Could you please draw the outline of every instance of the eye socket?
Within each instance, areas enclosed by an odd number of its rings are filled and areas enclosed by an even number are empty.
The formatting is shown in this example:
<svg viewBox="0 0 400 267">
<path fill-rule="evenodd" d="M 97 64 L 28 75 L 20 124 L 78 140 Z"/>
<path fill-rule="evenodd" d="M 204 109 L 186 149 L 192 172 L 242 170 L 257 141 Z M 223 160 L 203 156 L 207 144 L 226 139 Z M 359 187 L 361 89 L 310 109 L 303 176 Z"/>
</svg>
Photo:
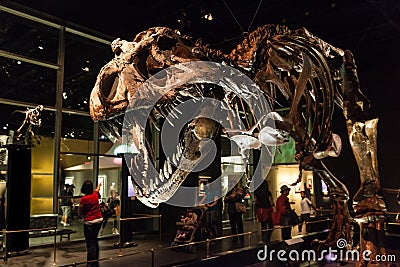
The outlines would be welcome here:
<svg viewBox="0 0 400 267">
<path fill-rule="evenodd" d="M 161 36 L 158 41 L 158 45 L 159 49 L 163 51 L 166 50 L 172 50 L 172 47 L 176 46 L 177 40 L 171 38 L 166 36 Z"/>
</svg>

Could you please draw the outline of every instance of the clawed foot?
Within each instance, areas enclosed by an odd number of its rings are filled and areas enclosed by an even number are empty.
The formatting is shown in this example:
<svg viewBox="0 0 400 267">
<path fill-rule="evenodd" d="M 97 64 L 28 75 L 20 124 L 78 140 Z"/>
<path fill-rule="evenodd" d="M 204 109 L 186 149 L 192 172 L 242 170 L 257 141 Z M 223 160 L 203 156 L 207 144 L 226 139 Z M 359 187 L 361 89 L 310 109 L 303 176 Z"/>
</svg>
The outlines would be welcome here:
<svg viewBox="0 0 400 267">
<path fill-rule="evenodd" d="M 350 215 L 347 206 L 347 201 L 333 201 L 333 222 L 329 230 L 329 233 L 325 240 L 312 240 L 312 246 L 316 246 L 318 251 L 321 251 L 329 247 L 332 248 L 338 248 L 338 242 L 345 242 L 345 246 L 351 249 L 353 245 L 352 234 L 351 235 L 352 228 L 351 224 L 353 220 Z"/>
<path fill-rule="evenodd" d="M 355 219 L 358 221 L 358 219 L 362 219 L 363 217 L 367 217 L 372 214 L 374 215 L 378 215 L 379 216 L 385 214 L 386 210 L 386 206 L 382 198 L 376 195 L 374 196 L 369 198 L 365 198 L 359 201 L 354 205 L 354 209 L 356 213 Z"/>
</svg>

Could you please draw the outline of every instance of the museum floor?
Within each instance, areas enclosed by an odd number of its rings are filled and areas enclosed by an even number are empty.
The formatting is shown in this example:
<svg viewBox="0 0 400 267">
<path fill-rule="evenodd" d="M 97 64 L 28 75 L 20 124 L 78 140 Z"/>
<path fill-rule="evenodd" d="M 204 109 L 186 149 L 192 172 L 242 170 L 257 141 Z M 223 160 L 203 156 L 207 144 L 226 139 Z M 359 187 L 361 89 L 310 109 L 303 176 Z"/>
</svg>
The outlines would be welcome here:
<svg viewBox="0 0 400 267">
<path fill-rule="evenodd" d="M 101 267 L 115 266 L 152 266 L 152 249 L 154 254 L 154 266 L 189 266 L 184 264 L 188 262 L 204 259 L 204 262 L 198 263 L 192 266 L 221 266 L 221 264 L 216 262 L 214 263 L 206 262 L 206 245 L 197 245 L 197 251 L 194 253 L 190 253 L 184 250 L 176 251 L 169 248 L 172 239 L 165 237 L 160 243 L 158 234 L 152 235 L 135 235 L 135 241 L 139 246 L 120 248 L 116 245 L 118 241 L 118 236 L 109 234 L 106 234 L 100 237 L 100 251 Z M 66 241 L 60 242 L 57 238 L 57 244 L 56 255 L 54 259 L 54 247 L 51 243 L 52 237 L 47 238 L 37 238 L 31 239 L 29 254 L 10 257 L 5 265 L 14 267 L 24 266 L 28 267 L 57 266 L 85 266 L 86 250 L 84 240 L 80 239 L 73 241 Z M 249 247 L 249 238 L 245 238 L 245 243 L 243 247 L 233 247 L 230 239 L 221 240 L 214 244 L 210 248 L 210 258 L 222 258 L 222 262 L 230 265 L 230 267 L 237 266 L 259 267 L 264 266 L 285 266 L 282 262 L 276 265 L 270 263 L 262 262 L 249 265 L 244 265 L 235 260 L 235 256 L 243 259 L 243 257 L 255 256 L 257 252 L 262 246 L 258 245 L 260 238 L 259 227 L 259 223 L 255 221 L 246 221 L 244 226 L 245 232 L 253 232 L 251 238 Z M 289 266 L 339 266 L 337 263 L 325 264 L 318 262 L 307 262 L 303 263 L 292 264 Z M 274 243 L 279 244 L 280 230 L 274 230 L 271 239 Z M 230 231 L 229 226 L 224 229 L 224 235 L 229 235 Z M 302 234 L 298 235 L 297 231 L 294 227 L 292 233 L 293 238 Z M 400 255 L 399 251 L 390 251 L 393 253 L 400 259 Z M 109 229 L 106 229 L 105 233 L 111 233 L 111 223 L 109 223 Z M 351 262 L 340 266 L 354 266 Z M 388 266 L 400 266 L 396 263 Z M 310 236 L 311 240 L 318 235 Z M 1 260 L 0 264 L 5 264 Z"/>
</svg>

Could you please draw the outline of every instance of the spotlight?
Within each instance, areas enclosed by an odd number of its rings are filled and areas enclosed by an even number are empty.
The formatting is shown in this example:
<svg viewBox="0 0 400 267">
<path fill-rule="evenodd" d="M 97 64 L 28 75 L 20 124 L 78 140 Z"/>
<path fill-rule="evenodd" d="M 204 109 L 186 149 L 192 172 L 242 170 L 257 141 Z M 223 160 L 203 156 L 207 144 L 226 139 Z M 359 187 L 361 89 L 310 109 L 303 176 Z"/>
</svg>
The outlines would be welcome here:
<svg viewBox="0 0 400 267">
<path fill-rule="evenodd" d="M 200 9 L 200 16 L 201 18 L 209 21 L 213 20 L 213 17 L 211 13 L 209 7 L 208 9 L 206 1 L 202 1 Z"/>
<path fill-rule="evenodd" d="M 208 13 L 204 15 L 203 14 L 203 18 L 210 21 L 213 20 L 213 17 L 211 13 Z"/>
</svg>

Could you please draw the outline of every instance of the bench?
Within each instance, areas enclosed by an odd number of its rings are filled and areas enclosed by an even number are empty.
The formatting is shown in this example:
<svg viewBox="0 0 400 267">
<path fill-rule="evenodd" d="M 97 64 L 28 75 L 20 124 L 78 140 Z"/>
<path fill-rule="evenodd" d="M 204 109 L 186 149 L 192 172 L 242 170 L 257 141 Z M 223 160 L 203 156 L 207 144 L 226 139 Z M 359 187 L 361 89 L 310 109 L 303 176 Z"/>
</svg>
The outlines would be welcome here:
<svg viewBox="0 0 400 267">
<path fill-rule="evenodd" d="M 38 215 L 32 215 L 30 218 L 30 229 L 39 229 L 44 228 L 57 227 L 58 214 L 42 214 Z M 34 230 L 29 232 L 29 237 L 32 238 L 50 236 L 54 236 L 54 232 L 55 230 L 51 229 L 49 230 Z M 63 238 L 67 238 L 67 240 L 71 240 L 70 239 L 71 234 L 76 233 L 76 231 L 71 229 L 56 229 L 56 235 L 61 237 L 60 238 L 60 242 L 61 240 L 62 242 Z"/>
<path fill-rule="evenodd" d="M 29 238 L 44 237 L 50 236 L 54 236 L 54 230 L 46 230 L 42 231 L 35 231 L 29 232 Z M 63 239 L 63 238 L 67 238 L 68 242 L 70 239 L 70 235 L 74 233 L 76 233 L 76 231 L 71 229 L 56 229 L 56 235 L 59 236 L 60 236 L 60 241 L 64 240 Z"/>
</svg>

